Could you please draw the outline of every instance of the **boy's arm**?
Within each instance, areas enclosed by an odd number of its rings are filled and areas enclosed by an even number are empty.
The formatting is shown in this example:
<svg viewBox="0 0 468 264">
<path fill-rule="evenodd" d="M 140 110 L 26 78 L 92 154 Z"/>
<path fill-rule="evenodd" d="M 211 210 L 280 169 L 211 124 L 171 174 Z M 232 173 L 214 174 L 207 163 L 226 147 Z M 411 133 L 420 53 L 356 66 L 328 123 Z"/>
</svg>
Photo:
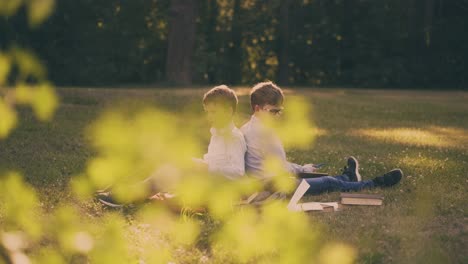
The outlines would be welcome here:
<svg viewBox="0 0 468 264">
<path fill-rule="evenodd" d="M 298 174 L 304 172 L 304 166 L 290 162 L 286 161 L 286 165 L 289 172 L 294 174 Z"/>
<path fill-rule="evenodd" d="M 287 165 L 289 169 L 290 172 L 295 174 L 304 173 L 312 173 L 316 171 L 317 169 L 318 168 L 314 167 L 314 164 L 309 164 L 301 165 L 289 162 L 286 163 L 288 163 Z"/>
<path fill-rule="evenodd" d="M 280 159 L 283 163 L 285 168 L 289 173 L 294 174 L 305 172 L 305 166 L 304 166 L 294 163 L 287 161 L 286 154 L 283 146 L 279 138 L 275 137 L 264 137 L 264 138 L 260 140 L 264 140 L 263 145 L 266 146 L 266 151 L 267 155 L 271 155 L 276 157 Z"/>
</svg>

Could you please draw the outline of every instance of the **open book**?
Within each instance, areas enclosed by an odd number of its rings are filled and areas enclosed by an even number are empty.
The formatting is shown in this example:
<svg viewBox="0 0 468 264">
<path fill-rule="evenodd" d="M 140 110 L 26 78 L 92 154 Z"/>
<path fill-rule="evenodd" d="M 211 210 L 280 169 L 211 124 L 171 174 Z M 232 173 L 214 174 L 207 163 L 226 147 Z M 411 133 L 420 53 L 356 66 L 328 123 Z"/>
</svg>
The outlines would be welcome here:
<svg viewBox="0 0 468 264">
<path fill-rule="evenodd" d="M 315 202 L 299 203 L 300 199 L 303 197 L 306 192 L 311 186 L 303 179 L 293 195 L 288 205 L 288 209 L 292 211 L 327 211 L 331 210 L 336 211 L 338 210 L 338 202 Z"/>
</svg>

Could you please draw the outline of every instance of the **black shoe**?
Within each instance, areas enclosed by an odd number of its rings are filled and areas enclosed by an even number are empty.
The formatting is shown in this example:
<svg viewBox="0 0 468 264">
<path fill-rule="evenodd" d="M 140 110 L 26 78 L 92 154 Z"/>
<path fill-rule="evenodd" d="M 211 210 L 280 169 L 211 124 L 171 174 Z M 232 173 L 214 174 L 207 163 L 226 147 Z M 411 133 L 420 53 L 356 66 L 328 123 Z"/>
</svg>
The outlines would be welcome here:
<svg viewBox="0 0 468 264">
<path fill-rule="evenodd" d="M 115 201 L 115 200 L 110 193 L 100 193 L 96 195 L 97 200 L 101 203 L 107 206 L 114 208 L 118 208 L 123 207 L 123 204 L 121 204 Z"/>
<path fill-rule="evenodd" d="M 357 160 L 357 159 L 351 156 L 351 157 L 348 158 L 347 162 L 347 166 L 344 167 L 343 174 L 348 176 L 350 181 L 353 182 L 359 182 L 362 180 L 361 176 L 359 172 L 359 164 Z"/>
<path fill-rule="evenodd" d="M 383 187 L 387 187 L 392 186 L 396 184 L 400 181 L 403 176 L 403 172 L 399 169 L 394 169 L 386 173 L 383 176 L 379 176 L 373 179 L 375 186 Z"/>
</svg>

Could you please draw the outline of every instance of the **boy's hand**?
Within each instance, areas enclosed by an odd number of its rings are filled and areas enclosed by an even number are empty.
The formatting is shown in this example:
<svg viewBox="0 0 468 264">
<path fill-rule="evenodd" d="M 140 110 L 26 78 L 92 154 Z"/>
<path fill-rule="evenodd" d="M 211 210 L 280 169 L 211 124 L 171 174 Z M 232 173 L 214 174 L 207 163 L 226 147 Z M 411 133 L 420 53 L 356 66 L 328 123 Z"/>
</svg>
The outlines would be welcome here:
<svg viewBox="0 0 468 264">
<path fill-rule="evenodd" d="M 311 173 L 315 172 L 317 168 L 313 166 L 315 165 L 313 164 L 305 164 L 304 166 L 303 164 L 302 171 L 302 172 L 307 173 Z"/>
</svg>

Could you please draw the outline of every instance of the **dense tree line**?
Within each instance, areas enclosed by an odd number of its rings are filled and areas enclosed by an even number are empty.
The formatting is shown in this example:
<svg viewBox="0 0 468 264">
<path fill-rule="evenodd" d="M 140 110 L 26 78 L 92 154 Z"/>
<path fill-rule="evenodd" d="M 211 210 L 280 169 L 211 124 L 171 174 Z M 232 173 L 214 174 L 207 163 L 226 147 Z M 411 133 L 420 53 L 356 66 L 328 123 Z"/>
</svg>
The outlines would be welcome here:
<svg viewBox="0 0 468 264">
<path fill-rule="evenodd" d="M 50 79 L 60 85 L 99 85 L 168 83 L 183 84 L 251 84 L 257 81 L 268 79 L 284 84 L 316 86 L 403 87 L 467 88 L 468 36 L 464 30 L 468 25 L 468 1 L 428 0 L 263 0 L 99 0 L 59 0 L 51 18 L 38 29 L 29 29 L 24 9 L 14 16 L 0 20 L 0 44 L 2 48 L 18 45 L 29 47 L 41 57 L 48 69 Z"/>
</svg>

